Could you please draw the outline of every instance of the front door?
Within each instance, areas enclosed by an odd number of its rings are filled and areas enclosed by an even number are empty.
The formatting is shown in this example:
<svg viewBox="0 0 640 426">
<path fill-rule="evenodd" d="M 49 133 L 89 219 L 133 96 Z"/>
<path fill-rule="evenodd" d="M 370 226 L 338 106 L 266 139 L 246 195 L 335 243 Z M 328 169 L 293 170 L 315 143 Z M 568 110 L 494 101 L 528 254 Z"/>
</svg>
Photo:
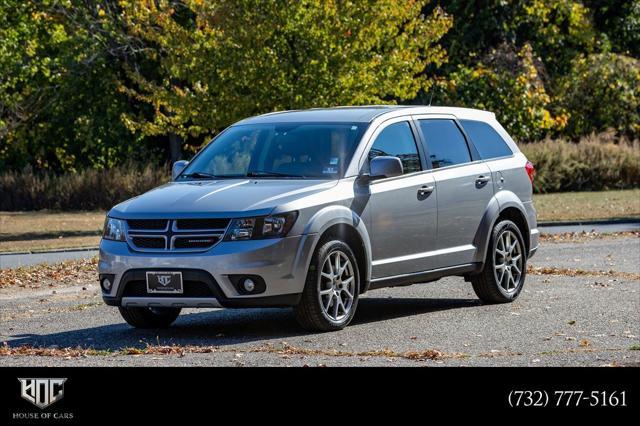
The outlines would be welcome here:
<svg viewBox="0 0 640 426">
<path fill-rule="evenodd" d="M 437 216 L 436 188 L 433 176 L 424 169 L 412 128 L 407 120 L 395 121 L 379 130 L 370 151 L 368 160 L 380 155 L 398 157 L 403 162 L 403 176 L 377 180 L 370 183 L 370 235 L 372 250 L 372 279 L 399 275 L 433 269 L 432 260 L 427 254 L 436 248 Z"/>
</svg>

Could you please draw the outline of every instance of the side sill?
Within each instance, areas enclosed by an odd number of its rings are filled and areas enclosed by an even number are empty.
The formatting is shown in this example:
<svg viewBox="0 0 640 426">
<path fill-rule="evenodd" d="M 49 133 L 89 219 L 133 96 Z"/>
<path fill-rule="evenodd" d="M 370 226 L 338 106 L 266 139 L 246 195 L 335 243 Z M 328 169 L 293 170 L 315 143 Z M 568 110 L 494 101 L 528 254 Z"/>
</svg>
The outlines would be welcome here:
<svg viewBox="0 0 640 426">
<path fill-rule="evenodd" d="M 446 276 L 471 274 L 479 272 L 482 267 L 482 263 L 471 263 L 467 264 L 459 265 L 456 266 L 412 273 L 380 278 L 372 280 L 368 289 L 371 290 L 387 287 L 411 285 L 418 283 L 424 283 L 434 281 Z"/>
</svg>

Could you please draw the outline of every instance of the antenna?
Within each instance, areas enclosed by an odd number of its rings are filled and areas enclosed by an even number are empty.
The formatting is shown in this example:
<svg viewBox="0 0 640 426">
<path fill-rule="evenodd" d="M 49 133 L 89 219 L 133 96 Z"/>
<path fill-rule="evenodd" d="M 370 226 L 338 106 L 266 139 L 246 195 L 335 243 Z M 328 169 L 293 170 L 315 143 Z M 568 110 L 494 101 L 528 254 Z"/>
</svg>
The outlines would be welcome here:
<svg viewBox="0 0 640 426">
<path fill-rule="evenodd" d="M 428 106 L 431 106 L 433 95 L 433 91 L 430 92 L 430 97 Z"/>
</svg>

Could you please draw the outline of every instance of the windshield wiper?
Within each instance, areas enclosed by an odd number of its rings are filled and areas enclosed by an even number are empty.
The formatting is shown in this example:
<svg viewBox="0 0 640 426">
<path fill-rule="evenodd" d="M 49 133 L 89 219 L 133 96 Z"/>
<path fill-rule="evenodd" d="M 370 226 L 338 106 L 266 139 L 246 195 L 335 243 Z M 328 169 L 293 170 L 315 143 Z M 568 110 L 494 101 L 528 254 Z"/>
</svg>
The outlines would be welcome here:
<svg viewBox="0 0 640 426">
<path fill-rule="evenodd" d="M 204 179 L 217 178 L 218 176 L 209 173 L 203 172 L 192 172 L 194 173 L 190 173 L 182 175 L 181 176 L 181 177 L 199 179 Z"/>
<path fill-rule="evenodd" d="M 260 170 L 258 171 L 252 171 L 248 172 L 246 176 L 249 177 L 283 177 L 300 178 L 304 178 L 307 176 L 302 175 L 283 173 L 272 171 L 266 171 Z"/>
<path fill-rule="evenodd" d="M 205 172 L 194 172 L 192 173 L 184 174 L 179 177 L 198 179 L 225 179 L 242 178 L 246 176 L 238 174 L 236 175 L 217 175 Z"/>
</svg>

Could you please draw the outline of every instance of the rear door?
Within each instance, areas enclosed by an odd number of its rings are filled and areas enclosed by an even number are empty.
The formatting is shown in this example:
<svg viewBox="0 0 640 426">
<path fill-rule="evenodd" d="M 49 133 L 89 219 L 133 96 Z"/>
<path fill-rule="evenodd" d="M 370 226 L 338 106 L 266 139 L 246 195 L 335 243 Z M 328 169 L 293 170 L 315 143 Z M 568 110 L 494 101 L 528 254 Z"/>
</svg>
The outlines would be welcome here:
<svg viewBox="0 0 640 426">
<path fill-rule="evenodd" d="M 487 165 L 480 160 L 476 150 L 467 140 L 459 124 L 454 117 L 439 117 L 419 116 L 416 117 L 436 186 L 438 219 L 437 232 L 437 263 L 439 268 L 472 263 L 476 248 L 473 241 L 485 211 L 494 193 L 491 171 Z"/>
</svg>

